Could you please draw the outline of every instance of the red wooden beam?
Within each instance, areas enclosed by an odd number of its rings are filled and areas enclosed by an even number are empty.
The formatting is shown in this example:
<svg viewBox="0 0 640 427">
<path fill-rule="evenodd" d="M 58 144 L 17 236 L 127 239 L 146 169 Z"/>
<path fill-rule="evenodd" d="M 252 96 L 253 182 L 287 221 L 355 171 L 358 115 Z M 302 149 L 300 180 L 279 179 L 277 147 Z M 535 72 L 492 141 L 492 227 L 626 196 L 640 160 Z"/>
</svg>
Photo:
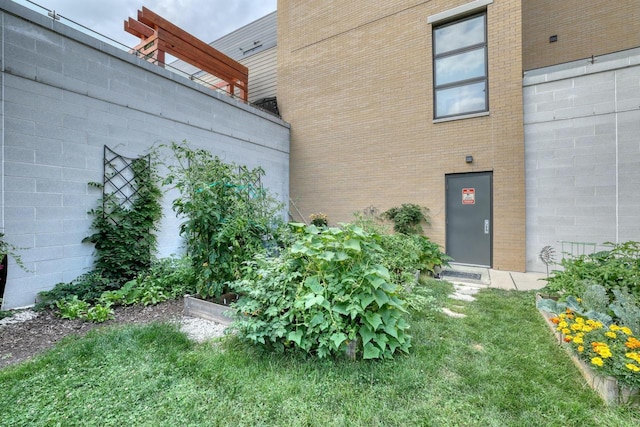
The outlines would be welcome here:
<svg viewBox="0 0 640 427">
<path fill-rule="evenodd" d="M 241 91 L 241 97 L 244 101 L 248 101 L 248 68 L 227 56 L 148 9 L 144 7 L 138 13 L 138 21 L 129 18 L 125 23 L 124 30 L 140 38 L 141 42 L 135 49 L 148 57 L 152 57 L 157 60 L 164 59 L 164 52 L 168 53 L 205 71 L 227 82 L 233 95 L 235 87 Z M 152 46 L 148 45 L 153 42 Z"/>
</svg>

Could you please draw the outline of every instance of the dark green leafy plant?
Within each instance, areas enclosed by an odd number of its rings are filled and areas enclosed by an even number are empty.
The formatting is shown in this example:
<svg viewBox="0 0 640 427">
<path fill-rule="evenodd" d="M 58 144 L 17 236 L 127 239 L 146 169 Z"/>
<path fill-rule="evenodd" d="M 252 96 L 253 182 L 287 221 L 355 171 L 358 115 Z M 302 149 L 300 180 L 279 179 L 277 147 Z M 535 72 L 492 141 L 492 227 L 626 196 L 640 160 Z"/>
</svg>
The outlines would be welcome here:
<svg viewBox="0 0 640 427">
<path fill-rule="evenodd" d="M 120 285 L 107 278 L 103 277 L 98 271 L 93 271 L 81 275 L 69 283 L 59 283 L 51 290 L 40 292 L 38 295 L 40 301 L 36 304 L 35 309 L 40 310 L 47 308 L 55 308 L 57 301 L 68 299 L 74 296 L 80 300 L 85 302 L 92 303 L 98 299 L 104 291 L 113 290 L 117 289 Z"/>
<path fill-rule="evenodd" d="M 70 298 L 59 300 L 55 303 L 58 310 L 58 315 L 62 318 L 71 320 L 81 318 L 85 316 L 90 306 L 87 302 L 81 300 L 75 295 Z"/>
<path fill-rule="evenodd" d="M 366 232 L 358 226 L 346 224 L 339 228 L 321 228 L 299 224 L 292 224 L 299 239 L 278 258 L 258 257 L 250 263 L 244 279 L 235 283 L 233 288 L 242 296 L 234 306 L 237 320 L 234 324 L 240 338 L 281 351 L 296 348 L 321 358 L 359 349 L 358 353 L 363 359 L 391 358 L 397 352 L 407 352 L 410 346 L 410 337 L 407 333 L 408 325 L 403 317 L 406 312 L 403 301 L 398 297 L 399 287 L 391 281 L 391 276 L 384 266 L 375 262 L 377 254 L 381 252 L 378 236 Z"/>
<path fill-rule="evenodd" d="M 100 302 L 116 305 L 130 305 L 135 304 L 154 305 L 167 300 L 183 296 L 186 294 L 195 292 L 195 285 L 196 281 L 193 268 L 189 257 L 181 258 L 165 258 L 155 261 L 149 271 L 141 274 L 136 278 L 127 282 L 118 290 L 104 292 L 100 297 Z"/>
<path fill-rule="evenodd" d="M 147 159 L 141 158 L 133 161 L 132 165 L 134 185 L 137 190 L 137 195 L 131 201 L 130 206 L 122 205 L 115 194 L 105 194 L 99 206 L 89 212 L 94 218 L 92 225 L 95 232 L 82 241 L 94 243 L 96 252 L 95 268 L 102 276 L 120 284 L 132 279 L 149 268 L 152 262 L 157 242 L 156 232 L 162 212 L 160 201 L 162 196 L 158 183 L 159 179 L 157 175 L 155 165 L 149 163 Z M 101 188 L 101 184 L 91 183 Z"/>
<path fill-rule="evenodd" d="M 621 244 L 612 244 L 611 250 L 572 257 L 567 256 L 561 262 L 563 269 L 554 271 L 544 289 L 548 292 L 563 295 L 582 295 L 588 285 L 593 284 L 603 285 L 612 300 L 614 296 L 613 289 L 627 289 L 636 299 L 640 299 L 640 242 L 629 241 Z"/>
<path fill-rule="evenodd" d="M 428 215 L 428 208 L 413 204 L 403 204 L 399 207 L 393 207 L 381 214 L 381 217 L 392 221 L 394 225 L 393 227 L 396 232 L 404 234 L 423 234 L 422 222 L 430 226 L 430 219 Z"/>
<path fill-rule="evenodd" d="M 109 304 L 99 304 L 88 308 L 85 316 L 84 317 L 85 320 L 97 323 L 102 323 L 106 321 L 114 318 L 114 312 L 111 308 Z"/>
<path fill-rule="evenodd" d="M 259 184 L 264 172 L 261 168 L 251 169 L 224 162 L 205 150 L 193 150 L 185 144 L 180 145 L 175 143 L 170 146 L 178 163 L 168 165 L 169 173 L 164 183 L 175 186 L 180 192 L 180 196 L 173 203 L 174 212 L 186 219 L 179 228 L 186 241 L 187 252 L 191 257 L 197 280 L 197 293 L 203 297 L 216 297 L 228 291 L 228 283 L 240 279 L 242 272 L 242 265 L 256 254 L 263 253 L 273 239 L 272 235 L 277 225 L 277 213 L 280 207 L 274 200 Z"/>
</svg>

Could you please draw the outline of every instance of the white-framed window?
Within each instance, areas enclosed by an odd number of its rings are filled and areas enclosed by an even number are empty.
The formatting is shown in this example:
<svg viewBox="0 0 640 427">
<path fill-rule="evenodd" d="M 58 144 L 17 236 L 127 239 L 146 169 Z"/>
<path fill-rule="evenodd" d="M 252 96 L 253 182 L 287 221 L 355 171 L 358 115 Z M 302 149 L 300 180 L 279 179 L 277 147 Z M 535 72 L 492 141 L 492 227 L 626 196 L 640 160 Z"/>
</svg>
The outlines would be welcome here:
<svg viewBox="0 0 640 427">
<path fill-rule="evenodd" d="M 434 98 L 434 119 L 439 119 L 463 115 L 485 112 L 489 110 L 488 85 L 487 46 L 487 28 L 486 11 L 456 20 L 447 22 L 433 27 L 433 76 Z"/>
</svg>

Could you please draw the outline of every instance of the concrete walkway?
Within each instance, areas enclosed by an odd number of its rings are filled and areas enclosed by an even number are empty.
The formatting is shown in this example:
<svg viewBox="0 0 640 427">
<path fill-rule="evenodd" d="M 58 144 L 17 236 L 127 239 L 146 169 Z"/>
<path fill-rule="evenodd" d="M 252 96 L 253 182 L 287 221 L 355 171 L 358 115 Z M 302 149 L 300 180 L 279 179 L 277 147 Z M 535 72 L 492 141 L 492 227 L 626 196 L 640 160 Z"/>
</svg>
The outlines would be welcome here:
<svg viewBox="0 0 640 427">
<path fill-rule="evenodd" d="M 460 265 L 453 265 L 445 270 L 444 280 L 469 287 L 484 287 L 524 291 L 542 289 L 546 284 L 546 274 L 535 272 L 515 272 L 496 270 L 485 268 Z M 451 275 L 447 275 L 447 271 L 451 271 L 459 273 L 465 273 L 480 274 L 479 280 Z"/>
<path fill-rule="evenodd" d="M 475 300 L 474 295 L 484 288 L 495 288 L 508 290 L 523 291 L 542 289 L 546 284 L 546 274 L 542 273 L 535 273 L 531 272 L 527 273 L 503 271 L 484 268 L 457 265 L 453 265 L 445 270 L 442 279 L 454 284 L 454 291 L 450 296 L 451 299 L 458 301 L 471 302 Z M 450 317 L 459 318 L 465 317 L 465 314 L 444 307 L 442 311 Z"/>
</svg>

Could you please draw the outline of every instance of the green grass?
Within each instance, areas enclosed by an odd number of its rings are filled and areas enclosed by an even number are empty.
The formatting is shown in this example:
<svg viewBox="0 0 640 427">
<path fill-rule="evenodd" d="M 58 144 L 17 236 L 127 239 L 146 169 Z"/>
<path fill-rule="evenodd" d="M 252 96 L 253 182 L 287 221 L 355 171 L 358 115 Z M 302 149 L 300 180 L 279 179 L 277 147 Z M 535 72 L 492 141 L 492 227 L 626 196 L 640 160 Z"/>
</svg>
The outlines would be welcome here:
<svg viewBox="0 0 640 427">
<path fill-rule="evenodd" d="M 91 333 L 84 339 L 68 339 L 48 353 L 32 361 L 0 371 L 0 426 L 76 425 L 223 426 L 261 425 L 302 426 L 633 426 L 640 425 L 640 409 L 607 406 L 586 386 L 577 370 L 558 346 L 535 308 L 533 294 L 485 289 L 474 303 L 463 303 L 466 319 L 452 319 L 440 314 L 424 314 L 412 320 L 413 347 L 410 355 L 383 362 L 362 362 L 315 360 L 263 353 L 232 340 L 225 343 L 192 344 L 174 325 L 160 324 L 142 327 L 113 328 Z M 438 298 L 446 294 L 447 284 L 435 282 Z"/>
</svg>

